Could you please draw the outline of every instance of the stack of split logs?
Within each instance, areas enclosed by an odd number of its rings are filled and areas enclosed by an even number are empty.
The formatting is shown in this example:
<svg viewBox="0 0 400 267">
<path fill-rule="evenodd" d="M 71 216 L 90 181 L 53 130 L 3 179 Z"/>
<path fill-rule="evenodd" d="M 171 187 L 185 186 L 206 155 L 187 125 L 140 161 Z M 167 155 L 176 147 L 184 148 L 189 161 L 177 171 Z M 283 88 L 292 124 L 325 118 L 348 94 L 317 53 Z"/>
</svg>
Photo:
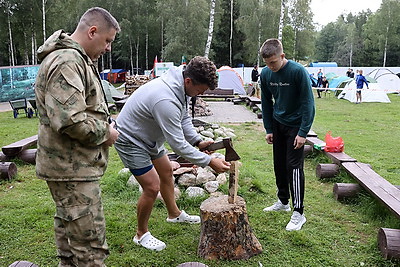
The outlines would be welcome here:
<svg viewBox="0 0 400 267">
<path fill-rule="evenodd" d="M 17 168 L 16 164 L 10 161 L 11 159 L 18 158 L 22 160 L 27 163 L 35 164 L 36 153 L 36 149 L 28 149 L 31 147 L 36 145 L 38 136 L 37 135 L 29 137 L 16 142 L 6 146 L 2 146 L 2 152 L 0 152 L 0 180 L 10 180 L 17 175 Z"/>
<path fill-rule="evenodd" d="M 327 152 L 316 149 L 315 150 L 324 153 L 327 157 L 331 159 L 333 163 L 329 164 L 318 164 L 316 168 L 316 177 L 323 179 L 327 179 L 332 178 L 338 174 L 341 169 L 347 172 L 358 183 L 335 183 L 333 187 L 333 193 L 336 200 L 341 200 L 355 196 L 363 189 L 368 192 L 385 206 L 400 219 L 400 193 L 399 186 L 393 185 L 382 177 L 372 169 L 371 165 L 359 162 L 355 159 L 343 153 L 335 153 Z M 386 259 L 400 259 L 400 230 L 396 229 L 380 228 L 378 232 L 378 245 L 382 255 Z M 305 148 L 305 154 L 312 152 L 314 147 L 319 148 L 325 143 L 319 139 L 315 133 L 309 133 L 307 140 L 308 145 Z"/>
<path fill-rule="evenodd" d="M 136 75 L 132 76 L 126 76 L 125 90 L 124 94 L 126 95 L 130 95 L 137 89 L 142 85 L 148 82 L 149 80 L 149 76 L 145 75 Z"/>
</svg>

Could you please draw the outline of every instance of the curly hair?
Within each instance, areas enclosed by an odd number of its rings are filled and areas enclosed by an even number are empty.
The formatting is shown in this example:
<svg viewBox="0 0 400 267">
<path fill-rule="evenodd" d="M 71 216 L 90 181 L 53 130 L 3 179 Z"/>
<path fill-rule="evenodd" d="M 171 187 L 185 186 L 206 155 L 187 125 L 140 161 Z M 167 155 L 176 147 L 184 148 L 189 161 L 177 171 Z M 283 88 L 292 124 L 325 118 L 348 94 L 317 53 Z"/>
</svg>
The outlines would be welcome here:
<svg viewBox="0 0 400 267">
<path fill-rule="evenodd" d="M 208 85 L 209 89 L 213 90 L 217 87 L 218 83 L 218 78 L 215 64 L 207 58 L 200 56 L 196 56 L 189 62 L 185 69 L 183 73 L 184 78 L 188 78 L 192 79 L 193 84 L 197 85 L 200 84 L 204 84 Z"/>
</svg>

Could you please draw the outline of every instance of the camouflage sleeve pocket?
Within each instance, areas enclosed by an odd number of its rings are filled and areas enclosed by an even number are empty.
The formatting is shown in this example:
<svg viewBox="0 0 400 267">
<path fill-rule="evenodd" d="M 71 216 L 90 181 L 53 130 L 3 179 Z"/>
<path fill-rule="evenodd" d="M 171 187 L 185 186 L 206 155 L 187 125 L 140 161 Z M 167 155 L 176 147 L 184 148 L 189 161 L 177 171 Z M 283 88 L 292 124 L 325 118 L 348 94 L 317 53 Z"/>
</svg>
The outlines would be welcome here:
<svg viewBox="0 0 400 267">
<path fill-rule="evenodd" d="M 67 66 L 62 68 L 56 80 L 52 89 L 52 95 L 56 100 L 62 104 L 66 104 L 68 100 L 68 104 L 74 104 L 78 100 L 74 94 L 78 92 L 80 93 L 84 90 L 84 86 L 81 78 L 78 73 Z"/>
</svg>

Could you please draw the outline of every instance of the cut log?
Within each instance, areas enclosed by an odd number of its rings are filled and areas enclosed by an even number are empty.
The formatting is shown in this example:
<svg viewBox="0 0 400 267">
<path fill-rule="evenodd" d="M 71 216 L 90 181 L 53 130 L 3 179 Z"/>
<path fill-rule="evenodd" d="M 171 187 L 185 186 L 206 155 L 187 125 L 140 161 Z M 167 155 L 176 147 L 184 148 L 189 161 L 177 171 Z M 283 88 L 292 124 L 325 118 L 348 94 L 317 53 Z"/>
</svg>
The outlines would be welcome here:
<svg viewBox="0 0 400 267">
<path fill-rule="evenodd" d="M 35 164 L 36 162 L 36 157 L 37 149 L 26 149 L 22 151 L 18 154 L 18 157 L 25 162 L 32 164 Z"/>
<path fill-rule="evenodd" d="M 233 204 L 228 203 L 228 195 L 218 197 L 210 198 L 204 201 L 200 206 L 201 222 L 201 234 L 198 249 L 198 255 L 203 258 L 209 260 L 215 260 L 219 259 L 234 260 L 247 259 L 262 252 L 262 246 L 254 234 L 249 223 L 244 199 L 238 196 L 237 201 Z"/>
<path fill-rule="evenodd" d="M 396 229 L 382 228 L 380 228 L 378 232 L 378 245 L 381 252 L 381 253 L 385 259 L 399 259 L 400 257 L 400 230 Z"/>
<path fill-rule="evenodd" d="M 336 176 L 339 172 L 339 166 L 335 164 L 318 164 L 316 168 L 316 176 L 319 178 L 332 178 Z"/>
<path fill-rule="evenodd" d="M 231 205 L 232 204 L 236 203 L 237 199 L 238 183 L 238 162 L 236 161 L 231 161 L 230 164 L 231 164 L 230 168 L 229 177 L 229 194 L 228 201 Z"/>
<path fill-rule="evenodd" d="M 333 188 L 333 192 L 336 200 L 342 200 L 346 198 L 350 198 L 356 196 L 361 190 L 362 189 L 360 185 L 359 184 L 347 183 L 335 183 Z"/>
<path fill-rule="evenodd" d="M 304 156 L 306 156 L 312 153 L 313 151 L 313 147 L 310 145 L 304 145 Z"/>
<path fill-rule="evenodd" d="M 17 166 L 12 162 L 0 162 L 0 179 L 3 180 L 10 180 L 16 176 L 17 174 Z"/>
</svg>

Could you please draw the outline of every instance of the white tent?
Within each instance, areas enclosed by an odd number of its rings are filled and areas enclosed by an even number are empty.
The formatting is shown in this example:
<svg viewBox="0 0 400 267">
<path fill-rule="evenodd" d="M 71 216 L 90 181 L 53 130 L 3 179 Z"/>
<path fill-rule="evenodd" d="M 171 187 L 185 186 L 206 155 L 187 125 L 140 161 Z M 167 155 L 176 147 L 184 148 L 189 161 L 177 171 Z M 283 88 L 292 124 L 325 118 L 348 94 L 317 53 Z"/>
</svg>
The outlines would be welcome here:
<svg viewBox="0 0 400 267">
<path fill-rule="evenodd" d="M 246 95 L 242 78 L 241 77 L 235 70 L 228 66 L 223 66 L 217 70 L 219 75 L 218 84 L 218 88 L 221 89 L 233 89 L 235 94 L 244 95 Z"/>
<path fill-rule="evenodd" d="M 379 83 L 369 83 L 369 88 L 368 90 L 364 84 L 364 87 L 361 93 L 362 98 L 362 102 L 376 102 L 389 103 L 391 102 L 387 95 L 382 89 Z M 356 101 L 356 85 L 355 80 L 352 81 L 346 84 L 342 92 L 338 95 L 338 99 L 345 99 L 351 102 L 355 103 Z"/>
<path fill-rule="evenodd" d="M 377 68 L 367 75 L 375 79 L 380 85 L 384 92 L 389 93 L 391 93 L 400 92 L 400 80 L 399 76 L 398 76 L 390 70 L 386 68 Z"/>
</svg>

